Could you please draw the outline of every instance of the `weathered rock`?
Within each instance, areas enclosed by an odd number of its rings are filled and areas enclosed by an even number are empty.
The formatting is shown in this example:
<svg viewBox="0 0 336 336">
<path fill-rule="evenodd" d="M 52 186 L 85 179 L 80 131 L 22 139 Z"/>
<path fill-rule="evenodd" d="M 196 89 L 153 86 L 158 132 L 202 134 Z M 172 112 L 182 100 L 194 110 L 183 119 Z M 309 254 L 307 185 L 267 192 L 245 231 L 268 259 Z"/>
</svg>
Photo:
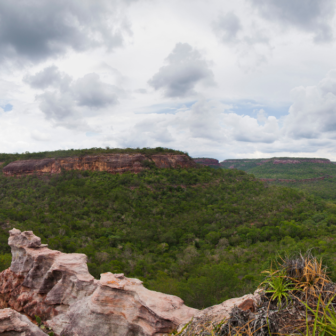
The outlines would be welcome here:
<svg viewBox="0 0 336 336">
<path fill-rule="evenodd" d="M 193 158 L 194 161 L 199 164 L 206 166 L 208 166 L 221 167 L 218 160 L 217 159 L 209 158 Z"/>
<path fill-rule="evenodd" d="M 48 249 L 45 245 L 41 244 L 41 240 L 30 231 L 22 232 L 19 230 L 14 229 L 10 231 L 9 244 L 12 250 L 12 263 L 10 268 L 0 273 L 0 308 L 10 307 L 33 318 L 37 315 L 44 320 L 51 319 L 55 316 L 67 310 L 69 306 L 76 301 L 93 293 L 97 286 L 97 281 L 89 274 L 87 266 L 87 257 L 83 254 L 67 254 Z"/>
<path fill-rule="evenodd" d="M 47 334 L 45 333 L 38 327 L 34 324 L 25 316 L 19 313 L 14 310 L 8 308 L 0 310 L 0 335 L 7 336 L 46 336 Z"/>
<path fill-rule="evenodd" d="M 200 335 L 204 332 L 209 332 L 217 325 L 230 316 L 230 313 L 235 306 L 243 310 L 248 311 L 248 310 L 254 312 L 256 307 L 260 300 L 260 296 L 257 291 L 253 295 L 249 294 L 239 298 L 230 299 L 218 305 L 212 306 L 201 311 L 194 315 L 193 319 L 187 326 L 183 324 L 179 326 L 178 330 L 183 332 L 180 334 L 184 336 Z"/>
<path fill-rule="evenodd" d="M 47 325 L 53 329 L 56 335 L 68 336 L 72 335 L 89 336 L 95 335 L 106 336 L 141 335 L 145 336 L 162 335 L 175 329 L 179 324 L 188 322 L 198 310 L 185 306 L 180 298 L 148 290 L 142 284 L 141 280 L 125 278 L 123 274 L 116 274 L 108 273 L 102 274 L 100 281 L 94 279 L 88 272 L 86 255 L 80 254 L 67 254 L 51 250 L 41 243 L 41 240 L 30 231 L 23 232 L 15 229 L 10 231 L 9 244 L 12 250 L 12 263 L 10 268 L 0 273 L 0 308 L 10 307 L 34 319 L 37 314 Z"/>
<path fill-rule="evenodd" d="M 122 274 L 105 273 L 101 275 L 101 279 L 97 289 L 91 296 L 84 300 L 79 301 L 70 307 L 67 316 L 71 322 L 62 331 L 62 336 L 70 336 L 74 335 L 89 336 L 94 335 L 98 327 L 101 335 L 160 335 L 168 333 L 177 328 L 180 323 L 185 323 L 191 319 L 198 310 L 191 308 L 185 306 L 180 298 L 173 296 L 151 291 L 145 288 L 140 280 L 127 278 Z M 48 324 L 55 330 L 58 331 L 58 321 L 56 318 Z"/>
<path fill-rule="evenodd" d="M 56 336 L 91 336 L 95 335 L 104 336 L 156 336 L 165 335 L 177 328 L 181 329 L 192 319 L 183 333 L 184 336 L 198 334 L 203 330 L 219 323 L 225 318 L 229 317 L 231 310 L 236 306 L 244 310 L 254 311 L 259 298 L 257 293 L 225 301 L 221 304 L 200 311 L 186 306 L 180 298 L 146 289 L 140 280 L 128 278 L 121 274 L 103 273 L 99 281 L 94 279 L 88 272 L 86 255 L 80 254 L 67 254 L 51 250 L 45 245 L 41 244 L 41 240 L 30 231 L 22 232 L 14 228 L 10 231 L 9 244 L 12 250 L 12 263 L 10 268 L 0 273 L 0 310 L 0 333 L 9 336 L 15 335 L 38 336 L 45 334 L 39 329 L 32 328 L 28 318 L 34 320 L 36 315 L 42 319 L 44 325 L 52 329 Z M 11 308 L 25 315 L 19 314 L 4 308 Z M 15 329 L 10 329 L 13 324 Z"/>
<path fill-rule="evenodd" d="M 3 172 L 5 176 L 17 176 L 37 174 L 38 175 L 48 175 L 59 174 L 63 170 L 79 170 L 104 171 L 115 174 L 127 172 L 138 173 L 146 169 L 147 169 L 146 162 L 151 161 L 159 168 L 190 168 L 195 166 L 194 161 L 186 155 L 171 154 L 153 155 L 149 158 L 142 154 L 109 154 L 105 155 L 60 158 L 56 159 L 52 158 L 35 160 L 26 160 L 14 161 L 3 168 Z"/>
</svg>

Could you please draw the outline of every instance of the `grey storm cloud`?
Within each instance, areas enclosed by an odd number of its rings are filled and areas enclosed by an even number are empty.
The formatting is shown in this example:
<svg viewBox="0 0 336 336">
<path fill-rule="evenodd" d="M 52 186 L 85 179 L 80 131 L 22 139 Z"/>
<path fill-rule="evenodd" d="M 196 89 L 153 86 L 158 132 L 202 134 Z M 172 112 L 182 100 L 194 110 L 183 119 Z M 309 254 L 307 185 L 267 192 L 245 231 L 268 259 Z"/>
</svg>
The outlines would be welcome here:
<svg viewBox="0 0 336 336">
<path fill-rule="evenodd" d="M 68 84 L 71 80 L 70 76 L 64 73 L 60 72 L 58 68 L 55 66 L 50 66 L 39 72 L 34 75 L 26 75 L 23 79 L 24 82 L 28 84 L 33 88 L 38 89 L 45 89 L 51 86 L 58 87 Z"/>
<path fill-rule="evenodd" d="M 331 20 L 335 11 L 335 4 L 334 0 L 250 0 L 252 4 L 256 7 L 263 17 L 269 20 L 273 21 L 275 20 L 286 25 L 291 25 L 314 34 L 314 38 L 316 42 L 328 41 L 332 39 L 332 33 Z"/>
<path fill-rule="evenodd" d="M 32 0 L 0 0 L 0 37 L 1 59 L 27 59 L 34 62 L 39 61 L 62 54 L 70 48 L 76 51 L 84 51 L 92 47 L 103 46 L 111 49 L 122 45 L 125 33 L 130 33 L 129 28 L 125 21 L 116 17 L 117 6 L 131 1 L 124 2 L 120 0 L 105 1 L 75 0 L 40 1 Z"/>
<path fill-rule="evenodd" d="M 72 89 L 73 94 L 79 106 L 87 106 L 91 108 L 100 108 L 105 107 L 109 105 L 113 105 L 118 103 L 118 98 L 117 93 L 122 91 L 115 86 L 104 83 L 100 81 L 99 75 L 92 73 L 88 74 L 74 82 Z"/>
<path fill-rule="evenodd" d="M 229 12 L 224 15 L 220 15 L 217 20 L 213 23 L 213 28 L 214 30 L 217 34 L 220 40 L 225 43 L 226 42 L 234 41 L 237 37 L 237 35 L 242 28 L 242 26 L 240 20 L 236 15 L 235 13 L 231 12 Z"/>
<path fill-rule="evenodd" d="M 177 43 L 173 51 L 166 59 L 166 65 L 162 66 L 159 70 L 148 82 L 155 90 L 163 90 L 166 97 L 184 97 L 196 94 L 195 87 L 198 83 L 205 85 L 214 85 L 213 73 L 210 69 L 208 61 L 204 59 L 199 51 L 194 49 L 188 43 Z"/>
<path fill-rule="evenodd" d="M 105 83 L 101 81 L 98 74 L 94 73 L 87 74 L 81 78 L 74 80 L 69 76 L 61 72 L 55 67 L 49 67 L 34 75 L 27 75 L 24 80 L 34 88 L 42 89 L 51 88 L 36 96 L 40 109 L 48 120 L 52 121 L 55 124 L 70 128 L 74 128 L 79 127 L 83 128 L 86 124 L 83 120 L 93 114 L 100 113 L 101 109 L 113 106 L 119 103 L 119 96 L 125 94 L 123 90 L 113 85 Z M 67 85 L 63 85 L 65 81 Z M 48 78 L 48 73 L 51 76 Z"/>
</svg>

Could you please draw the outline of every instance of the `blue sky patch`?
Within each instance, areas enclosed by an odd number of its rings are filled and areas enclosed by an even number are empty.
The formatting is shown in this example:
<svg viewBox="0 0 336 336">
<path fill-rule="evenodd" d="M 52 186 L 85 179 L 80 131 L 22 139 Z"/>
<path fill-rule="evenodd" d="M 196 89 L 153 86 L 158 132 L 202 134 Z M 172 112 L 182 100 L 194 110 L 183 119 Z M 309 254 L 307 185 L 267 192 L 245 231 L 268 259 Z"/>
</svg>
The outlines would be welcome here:
<svg viewBox="0 0 336 336">
<path fill-rule="evenodd" d="M 10 104 L 6 104 L 6 105 L 0 107 L 5 111 L 3 112 L 8 112 L 12 111 L 13 107 L 14 106 Z"/>
</svg>

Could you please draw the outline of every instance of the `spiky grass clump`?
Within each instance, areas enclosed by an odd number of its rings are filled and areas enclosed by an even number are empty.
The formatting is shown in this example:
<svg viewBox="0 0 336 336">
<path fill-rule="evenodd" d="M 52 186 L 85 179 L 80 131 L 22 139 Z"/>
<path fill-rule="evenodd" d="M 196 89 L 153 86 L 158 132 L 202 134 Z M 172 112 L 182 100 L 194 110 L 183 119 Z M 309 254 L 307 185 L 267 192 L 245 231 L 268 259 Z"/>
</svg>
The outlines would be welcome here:
<svg viewBox="0 0 336 336">
<path fill-rule="evenodd" d="M 322 260 L 317 260 L 310 252 L 304 255 L 300 254 L 279 260 L 276 264 L 276 268 L 265 272 L 267 276 L 260 286 L 260 302 L 255 312 L 244 311 L 236 307 L 232 310 L 229 318 L 218 325 L 214 325 L 210 319 L 199 321 L 202 323 L 192 323 L 182 332 L 177 335 L 190 336 L 264 336 L 281 335 L 286 336 L 290 335 L 313 336 L 336 336 L 336 284 L 332 282 L 327 275 L 327 269 L 322 265 Z"/>
</svg>

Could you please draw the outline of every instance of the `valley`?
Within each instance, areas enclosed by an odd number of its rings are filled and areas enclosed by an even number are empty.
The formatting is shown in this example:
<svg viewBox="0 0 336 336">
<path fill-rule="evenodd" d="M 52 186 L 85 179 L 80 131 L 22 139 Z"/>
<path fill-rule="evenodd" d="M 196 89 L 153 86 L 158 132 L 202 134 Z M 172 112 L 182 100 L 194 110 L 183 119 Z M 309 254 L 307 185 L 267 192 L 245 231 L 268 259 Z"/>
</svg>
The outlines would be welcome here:
<svg viewBox="0 0 336 336">
<path fill-rule="evenodd" d="M 203 165 L 171 168 L 161 168 L 154 164 L 149 164 L 138 173 L 130 171 L 119 175 L 97 170 L 62 170 L 57 174 L 30 174 L 14 177 L 0 173 L 0 270 L 7 268 L 12 260 L 6 238 L 10 229 L 31 230 L 53 249 L 68 253 L 85 253 L 88 257 L 89 271 L 97 280 L 103 272 L 121 273 L 141 279 L 147 288 L 181 297 L 187 305 L 200 309 L 254 291 L 262 279 L 261 272 L 269 267 L 277 256 L 313 248 L 316 256 L 321 256 L 329 268 L 331 278 L 336 280 L 336 262 L 333 256 L 336 250 L 336 205 L 310 194 L 284 186 L 279 186 L 264 182 L 252 175 L 237 169 L 214 169 Z M 4 161 L 37 159 L 40 154 L 24 154 L 13 157 L 0 157 Z M 182 155 L 182 153 L 153 148 L 148 155 Z M 58 157 L 53 153 L 44 153 L 45 157 Z M 108 150 L 99 149 L 100 155 L 108 154 Z M 93 154 L 95 150 L 86 150 L 85 155 Z"/>
</svg>

